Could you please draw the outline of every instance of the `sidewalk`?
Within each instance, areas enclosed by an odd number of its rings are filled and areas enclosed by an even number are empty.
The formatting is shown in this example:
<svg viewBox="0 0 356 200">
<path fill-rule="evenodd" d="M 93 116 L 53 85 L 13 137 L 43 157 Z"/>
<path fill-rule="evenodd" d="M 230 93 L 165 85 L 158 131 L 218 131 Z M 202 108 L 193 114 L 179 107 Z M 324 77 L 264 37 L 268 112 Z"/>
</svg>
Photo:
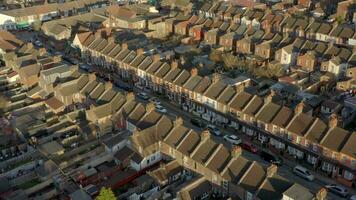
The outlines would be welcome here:
<svg viewBox="0 0 356 200">
<path fill-rule="evenodd" d="M 323 174 L 310 168 L 311 167 L 302 162 L 300 163 L 293 160 L 287 159 L 287 158 L 283 156 L 284 165 L 292 169 L 296 166 L 300 165 L 309 169 L 312 171 L 316 181 L 321 185 L 334 184 L 340 184 L 340 183 L 331 178 L 327 177 Z M 251 138 L 240 131 L 237 131 L 233 129 L 229 128 L 224 128 L 220 126 L 221 127 L 219 127 L 222 132 L 229 133 L 233 133 L 237 135 L 244 141 L 250 141 L 260 150 L 270 150 L 269 148 L 265 147 L 262 146 L 259 142 L 255 140 L 251 140 Z M 192 118 L 197 117 L 192 114 L 182 110 L 177 104 L 174 104 L 170 102 L 167 102 L 166 99 L 163 99 L 158 95 L 150 93 L 151 95 L 159 98 L 163 101 L 164 100 L 164 106 L 170 108 L 175 111 L 178 116 L 184 116 L 187 118 Z M 356 194 L 356 190 L 352 188 L 349 188 L 349 192 L 352 194 Z M 140 91 L 140 90 L 135 87 L 135 90 Z"/>
</svg>

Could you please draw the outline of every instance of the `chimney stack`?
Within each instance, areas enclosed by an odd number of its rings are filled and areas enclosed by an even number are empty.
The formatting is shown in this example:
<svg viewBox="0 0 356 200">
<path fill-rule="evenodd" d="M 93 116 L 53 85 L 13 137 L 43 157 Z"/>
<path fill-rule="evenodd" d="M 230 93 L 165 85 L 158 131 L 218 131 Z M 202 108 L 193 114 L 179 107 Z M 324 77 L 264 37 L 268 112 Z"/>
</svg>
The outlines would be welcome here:
<svg viewBox="0 0 356 200">
<path fill-rule="evenodd" d="M 156 54 L 152 56 L 152 58 L 153 62 L 157 62 L 160 61 L 161 58 L 159 54 Z"/>
<path fill-rule="evenodd" d="M 277 165 L 274 164 L 270 165 L 267 169 L 267 177 L 269 177 L 269 178 L 276 174 L 278 169 Z"/>
<path fill-rule="evenodd" d="M 105 82 L 105 90 L 107 90 L 112 89 L 113 85 L 111 82 Z"/>
<path fill-rule="evenodd" d="M 326 200 L 327 192 L 327 191 L 323 186 L 316 194 L 316 200 Z"/>
<path fill-rule="evenodd" d="M 154 110 L 155 110 L 155 106 L 153 102 L 152 104 L 151 102 L 147 104 L 146 107 L 146 112 L 150 112 Z"/>
<path fill-rule="evenodd" d="M 128 48 L 128 44 L 126 43 L 122 43 L 122 45 L 121 46 L 123 50 L 129 49 Z"/>
<path fill-rule="evenodd" d="M 198 69 L 196 68 L 192 68 L 191 71 L 191 76 L 193 76 L 193 77 L 198 75 Z"/>
<path fill-rule="evenodd" d="M 222 79 L 221 74 L 217 73 L 214 73 L 212 77 L 212 83 L 216 83 L 220 81 Z"/>
<path fill-rule="evenodd" d="M 103 31 L 101 30 L 97 30 L 95 33 L 95 38 L 103 38 Z"/>
<path fill-rule="evenodd" d="M 178 126 L 183 125 L 183 121 L 184 123 L 183 119 L 184 118 L 178 117 L 174 120 L 174 126 Z"/>
<path fill-rule="evenodd" d="M 231 153 L 232 157 L 236 158 L 240 156 L 242 153 L 242 148 L 239 146 L 234 145 L 232 148 Z"/>
<path fill-rule="evenodd" d="M 265 103 L 269 103 L 272 102 L 273 97 L 275 96 L 275 92 L 272 90 L 271 90 L 270 94 L 267 95 L 264 100 Z"/>
<path fill-rule="evenodd" d="M 96 76 L 95 73 L 91 73 L 87 76 L 89 76 L 89 81 L 93 81 L 96 80 Z"/>
<path fill-rule="evenodd" d="M 210 131 L 208 130 L 204 130 L 203 132 L 202 130 L 201 137 L 203 141 L 205 141 L 209 139 L 210 139 Z"/>
<path fill-rule="evenodd" d="M 178 62 L 175 60 L 171 62 L 171 69 L 175 69 L 178 68 Z"/>
<path fill-rule="evenodd" d="M 142 48 L 140 48 L 136 50 L 137 57 L 138 56 L 145 54 L 144 53 L 144 49 Z"/>
<path fill-rule="evenodd" d="M 334 113 L 330 115 L 329 120 L 329 127 L 332 129 L 337 127 L 338 125 L 338 116 Z"/>
<path fill-rule="evenodd" d="M 135 100 L 135 96 L 134 92 L 127 92 L 126 95 L 126 101 L 128 102 L 134 100 Z"/>
<path fill-rule="evenodd" d="M 303 112 L 305 105 L 304 100 L 302 101 L 298 104 L 297 105 L 294 110 L 295 112 L 295 114 L 301 114 Z"/>
</svg>

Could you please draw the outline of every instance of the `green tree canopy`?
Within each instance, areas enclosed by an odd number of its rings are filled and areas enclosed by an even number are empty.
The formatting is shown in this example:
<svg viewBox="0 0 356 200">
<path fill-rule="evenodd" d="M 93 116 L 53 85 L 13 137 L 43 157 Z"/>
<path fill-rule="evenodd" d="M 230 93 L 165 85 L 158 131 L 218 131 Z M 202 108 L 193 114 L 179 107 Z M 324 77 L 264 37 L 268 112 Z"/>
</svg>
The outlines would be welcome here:
<svg viewBox="0 0 356 200">
<path fill-rule="evenodd" d="M 110 189 L 112 188 L 108 188 L 102 187 L 99 194 L 96 198 L 96 200 L 116 200 L 116 198 L 112 190 Z"/>
<path fill-rule="evenodd" d="M 214 62 L 217 63 L 217 62 L 221 62 L 222 60 L 222 52 L 221 52 L 217 50 L 212 50 L 209 56 L 209 59 Z"/>
</svg>

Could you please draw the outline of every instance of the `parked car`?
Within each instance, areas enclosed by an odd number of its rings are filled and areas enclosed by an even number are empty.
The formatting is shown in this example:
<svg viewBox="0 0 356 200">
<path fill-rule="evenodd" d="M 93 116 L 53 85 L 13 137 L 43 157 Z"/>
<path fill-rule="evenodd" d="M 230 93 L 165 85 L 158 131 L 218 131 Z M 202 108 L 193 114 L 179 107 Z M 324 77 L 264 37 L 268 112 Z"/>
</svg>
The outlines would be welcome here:
<svg viewBox="0 0 356 200">
<path fill-rule="evenodd" d="M 138 93 L 137 96 L 142 99 L 144 100 L 148 100 L 149 99 L 149 95 L 148 97 L 147 93 L 141 92 L 142 93 Z"/>
<path fill-rule="evenodd" d="M 282 165 L 282 159 L 279 157 L 269 152 L 265 151 L 261 151 L 260 155 L 263 160 L 264 158 L 264 160 L 273 164 L 280 165 Z"/>
<path fill-rule="evenodd" d="M 348 195 L 348 190 L 343 186 L 335 184 L 328 184 L 330 185 L 326 185 L 325 188 L 329 191 L 338 195 L 342 197 L 347 197 Z"/>
<path fill-rule="evenodd" d="M 192 118 L 190 121 L 192 124 L 201 128 L 203 128 L 207 125 L 200 119 L 196 118 Z"/>
<path fill-rule="evenodd" d="M 314 176 L 305 168 L 301 166 L 298 165 L 293 168 L 293 173 L 309 181 L 313 181 L 314 180 Z"/>
<path fill-rule="evenodd" d="M 242 148 L 248 151 L 253 153 L 257 153 L 257 149 L 252 143 L 248 142 L 244 142 L 240 145 L 241 147 Z"/>
<path fill-rule="evenodd" d="M 213 134 L 217 136 L 221 136 L 222 134 L 220 130 L 218 129 L 220 128 L 218 128 L 214 125 L 209 124 L 207 127 L 208 130 Z"/>
<path fill-rule="evenodd" d="M 156 110 L 159 112 L 163 113 L 167 113 L 167 109 L 160 105 L 155 105 Z"/>
<path fill-rule="evenodd" d="M 41 41 L 37 40 L 34 42 L 35 45 L 39 47 L 43 47 L 43 45 Z"/>
<path fill-rule="evenodd" d="M 241 138 L 237 137 L 239 136 L 233 135 L 226 135 L 222 138 L 227 141 L 233 145 L 240 145 L 242 142 Z"/>
<path fill-rule="evenodd" d="M 149 102 L 151 102 L 157 105 L 161 104 L 162 103 L 158 100 L 159 99 L 155 97 L 151 97 L 149 100 Z"/>
<path fill-rule="evenodd" d="M 352 195 L 349 200 L 356 200 L 356 195 Z"/>
</svg>

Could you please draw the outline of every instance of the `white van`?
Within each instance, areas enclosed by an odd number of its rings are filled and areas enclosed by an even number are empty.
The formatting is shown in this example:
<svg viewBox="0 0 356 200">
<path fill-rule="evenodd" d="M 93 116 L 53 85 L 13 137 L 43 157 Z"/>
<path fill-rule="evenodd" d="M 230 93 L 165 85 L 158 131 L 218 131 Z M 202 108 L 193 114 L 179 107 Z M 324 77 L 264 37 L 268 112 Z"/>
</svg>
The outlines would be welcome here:
<svg viewBox="0 0 356 200">
<path fill-rule="evenodd" d="M 297 165 L 299 166 L 294 167 L 293 171 L 294 173 L 295 174 L 301 177 L 310 181 L 313 181 L 314 180 L 314 176 L 305 168 L 301 166 Z"/>
</svg>

